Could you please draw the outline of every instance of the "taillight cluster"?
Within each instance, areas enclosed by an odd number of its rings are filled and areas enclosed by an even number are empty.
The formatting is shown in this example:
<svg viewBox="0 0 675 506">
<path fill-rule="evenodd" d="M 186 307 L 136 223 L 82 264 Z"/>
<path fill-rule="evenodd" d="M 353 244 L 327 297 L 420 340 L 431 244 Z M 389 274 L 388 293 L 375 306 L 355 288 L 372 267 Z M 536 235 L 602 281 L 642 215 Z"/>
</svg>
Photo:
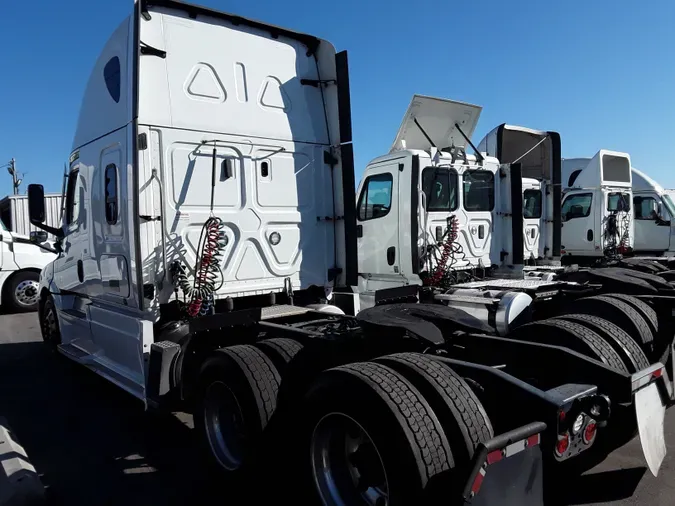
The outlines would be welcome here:
<svg viewBox="0 0 675 506">
<path fill-rule="evenodd" d="M 571 423 L 566 419 L 570 416 L 563 411 L 559 412 L 559 425 L 560 431 L 555 447 L 555 455 L 558 460 L 564 460 L 584 451 L 594 442 L 597 431 L 597 423 L 595 419 L 583 412 L 579 413 Z"/>
</svg>

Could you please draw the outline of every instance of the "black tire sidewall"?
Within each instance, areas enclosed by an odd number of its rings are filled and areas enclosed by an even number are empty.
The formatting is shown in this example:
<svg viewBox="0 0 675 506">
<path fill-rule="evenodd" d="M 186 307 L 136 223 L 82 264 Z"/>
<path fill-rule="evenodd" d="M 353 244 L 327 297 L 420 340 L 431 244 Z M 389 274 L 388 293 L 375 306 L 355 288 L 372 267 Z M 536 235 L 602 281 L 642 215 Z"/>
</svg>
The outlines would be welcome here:
<svg viewBox="0 0 675 506">
<path fill-rule="evenodd" d="M 193 419 L 201 450 L 207 459 L 211 469 L 220 474 L 237 478 L 245 475 L 245 470 L 255 464 L 256 454 L 255 448 L 245 457 L 240 468 L 232 471 L 226 470 L 212 453 L 207 434 L 204 415 L 205 401 L 205 395 L 209 386 L 213 383 L 219 381 L 225 384 L 235 395 L 240 407 L 249 440 L 258 440 L 263 431 L 262 423 L 253 391 L 243 371 L 226 354 L 207 360 L 198 379 L 195 394 L 195 399 Z"/>
<path fill-rule="evenodd" d="M 42 308 L 39 312 L 40 322 L 40 328 L 43 340 L 50 347 L 55 349 L 61 342 L 60 328 L 55 303 L 51 295 L 46 300 Z M 51 310 L 54 314 L 57 335 L 55 340 L 53 335 L 51 338 L 45 335 L 44 328 L 47 313 Z"/>
</svg>

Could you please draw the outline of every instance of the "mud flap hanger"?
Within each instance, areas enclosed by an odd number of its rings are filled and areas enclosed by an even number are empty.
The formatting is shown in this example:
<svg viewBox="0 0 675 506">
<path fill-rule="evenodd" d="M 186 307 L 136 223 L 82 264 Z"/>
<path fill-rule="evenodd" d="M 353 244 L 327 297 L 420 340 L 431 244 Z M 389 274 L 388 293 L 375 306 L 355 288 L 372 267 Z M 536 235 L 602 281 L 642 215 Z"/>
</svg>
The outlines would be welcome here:
<svg viewBox="0 0 675 506">
<path fill-rule="evenodd" d="M 675 389 L 672 381 L 671 381 L 666 368 L 662 363 L 658 362 L 646 368 L 631 375 L 631 387 L 633 395 L 639 390 L 654 382 L 656 382 L 663 397 L 670 406 L 675 402 Z"/>
</svg>

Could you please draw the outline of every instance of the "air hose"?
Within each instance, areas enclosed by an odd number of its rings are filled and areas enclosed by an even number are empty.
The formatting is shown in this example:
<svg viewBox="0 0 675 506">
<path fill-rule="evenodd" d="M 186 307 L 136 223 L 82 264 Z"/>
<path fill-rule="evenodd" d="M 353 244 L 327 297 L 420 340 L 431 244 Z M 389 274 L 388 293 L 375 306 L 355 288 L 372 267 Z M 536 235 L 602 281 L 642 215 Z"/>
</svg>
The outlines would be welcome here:
<svg viewBox="0 0 675 506">
<path fill-rule="evenodd" d="M 227 244 L 227 237 L 224 231 L 225 226 L 223 220 L 213 214 L 215 191 L 217 153 L 214 140 L 214 145 L 212 157 L 212 182 L 210 206 L 210 216 L 203 225 L 197 247 L 194 271 L 194 282 L 190 283 L 184 266 L 179 262 L 174 262 L 171 268 L 175 289 L 180 288 L 188 300 L 187 304 L 187 312 L 189 317 L 203 316 L 214 312 L 214 294 L 223 284 L 224 280 L 220 265 L 224 250 Z"/>
<path fill-rule="evenodd" d="M 451 215 L 447 221 L 447 228 L 442 241 L 440 258 L 435 255 L 436 265 L 432 267 L 430 275 L 424 282 L 429 286 L 440 286 L 446 282 L 452 277 L 452 273 L 456 264 L 465 258 L 461 244 L 457 241 L 459 233 L 459 223 L 456 215 Z"/>
</svg>

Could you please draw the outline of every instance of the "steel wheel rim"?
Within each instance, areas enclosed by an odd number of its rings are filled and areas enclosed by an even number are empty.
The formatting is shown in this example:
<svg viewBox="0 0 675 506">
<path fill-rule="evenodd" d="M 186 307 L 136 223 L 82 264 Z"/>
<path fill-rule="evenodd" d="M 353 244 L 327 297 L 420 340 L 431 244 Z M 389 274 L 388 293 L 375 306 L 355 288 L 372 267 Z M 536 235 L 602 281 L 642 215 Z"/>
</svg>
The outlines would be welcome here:
<svg viewBox="0 0 675 506">
<path fill-rule="evenodd" d="M 17 285 L 14 291 L 15 300 L 20 304 L 24 306 L 33 306 L 37 303 L 38 297 L 39 286 L 37 282 L 32 280 L 24 280 Z"/>
<path fill-rule="evenodd" d="M 311 442 L 311 457 L 313 478 L 323 504 L 330 506 L 350 506 L 354 505 L 387 506 L 389 502 L 389 484 L 381 454 L 367 431 L 354 419 L 343 413 L 331 413 L 319 420 L 314 429 Z"/>
<path fill-rule="evenodd" d="M 222 382 L 217 381 L 210 384 L 205 392 L 204 413 L 204 420 L 208 442 L 213 455 L 221 466 L 228 471 L 233 471 L 240 468 L 244 459 L 246 444 L 246 434 L 243 414 L 237 398 L 230 388 Z"/>
</svg>

